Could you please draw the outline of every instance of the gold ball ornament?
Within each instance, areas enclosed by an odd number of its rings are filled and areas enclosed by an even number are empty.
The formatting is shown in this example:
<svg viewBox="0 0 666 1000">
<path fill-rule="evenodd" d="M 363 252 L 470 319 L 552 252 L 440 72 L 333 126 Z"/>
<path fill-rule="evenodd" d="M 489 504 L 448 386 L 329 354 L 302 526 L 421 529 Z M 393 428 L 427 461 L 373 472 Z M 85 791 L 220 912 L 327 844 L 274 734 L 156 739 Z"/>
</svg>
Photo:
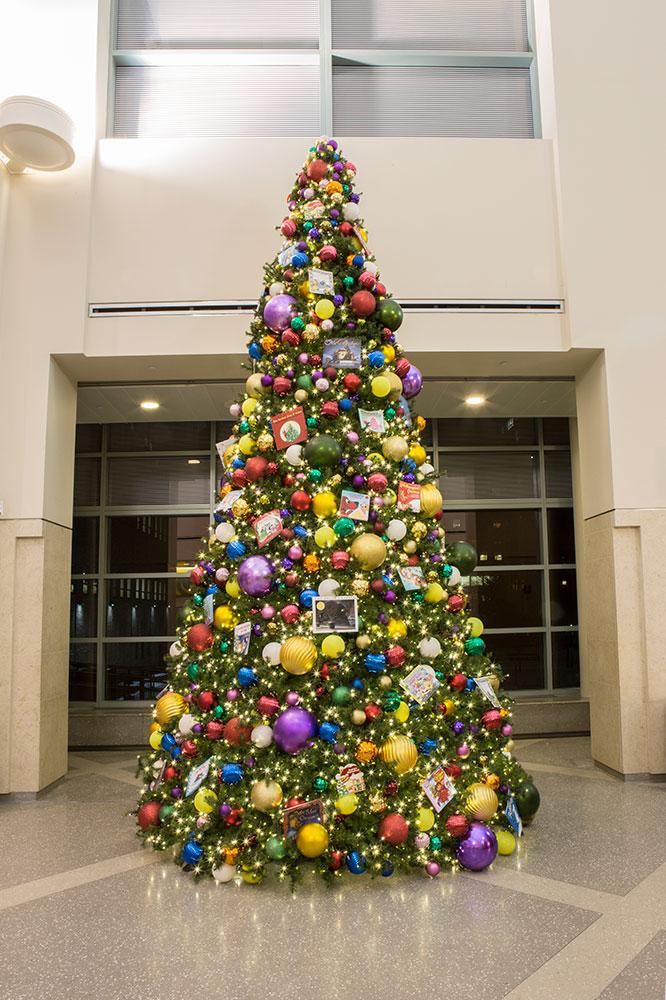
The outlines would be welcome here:
<svg viewBox="0 0 666 1000">
<path fill-rule="evenodd" d="M 396 462 L 402 461 L 408 455 L 408 444 L 405 439 L 398 435 L 395 435 L 385 438 L 382 444 L 382 450 L 384 457 Z"/>
<path fill-rule="evenodd" d="M 291 636 L 283 642 L 280 649 L 280 663 L 287 672 L 294 675 L 302 675 L 311 670 L 317 660 L 317 649 L 314 642 L 304 637 L 298 636 Z"/>
<path fill-rule="evenodd" d="M 446 699 L 442 704 L 444 708 L 444 715 L 449 716 L 453 714 L 455 710 L 455 703 L 450 699 Z"/>
<path fill-rule="evenodd" d="M 250 511 L 249 505 L 245 499 L 240 497 L 232 503 L 232 511 L 235 517 L 241 519 L 246 518 Z"/>
<path fill-rule="evenodd" d="M 422 484 L 420 492 L 421 512 L 427 517 L 432 517 L 442 510 L 443 504 L 443 498 L 441 493 L 434 483 Z"/>
<path fill-rule="evenodd" d="M 403 546 L 404 551 L 409 555 L 414 554 L 417 549 L 417 542 L 411 539 L 405 542 Z"/>
<path fill-rule="evenodd" d="M 300 853 L 306 857 L 311 858 L 319 857 L 328 847 L 329 839 L 328 830 L 320 823 L 308 823 L 300 828 L 296 840 L 296 845 Z"/>
<path fill-rule="evenodd" d="M 350 554 L 359 564 L 365 570 L 372 570 L 380 566 L 385 560 L 387 556 L 387 551 L 385 543 L 378 535 L 366 532 L 355 538 L 350 548 Z"/>
<path fill-rule="evenodd" d="M 465 811 L 467 815 L 476 820 L 483 822 L 490 820 L 496 812 L 498 807 L 498 799 L 496 793 L 486 784 L 478 782 L 469 786 L 466 791 Z"/>
<path fill-rule="evenodd" d="M 228 596 L 234 599 L 238 598 L 240 595 L 240 587 L 236 578 L 232 576 L 225 584 L 225 590 Z"/>
<path fill-rule="evenodd" d="M 185 711 L 186 707 L 186 703 L 181 695 L 175 692 L 168 692 L 156 701 L 155 710 L 156 718 L 160 725 L 164 725 L 169 723 L 180 717 Z"/>
<path fill-rule="evenodd" d="M 495 791 L 499 788 L 500 783 L 500 779 L 498 775 L 494 773 L 490 773 L 484 778 L 484 782 L 489 787 Z"/>
<path fill-rule="evenodd" d="M 393 402 L 398 400 L 403 390 L 402 382 L 395 372 L 390 370 L 385 372 L 385 376 L 389 383 L 390 387 L 388 395 L 388 400 Z M 386 359 L 386 352 L 387 348 L 383 347 L 382 350 Z M 389 348 L 393 352 L 393 356 L 395 356 L 395 352 L 393 348 Z M 391 358 L 386 360 L 393 360 Z"/>
<path fill-rule="evenodd" d="M 399 619 L 390 619 L 387 625 L 387 630 L 388 634 L 391 639 L 397 639 L 407 635 L 407 627 L 404 621 Z"/>
<path fill-rule="evenodd" d="M 247 417 L 251 416 L 253 412 L 258 404 L 257 399 L 253 397 L 249 397 L 244 400 L 241 406 L 242 414 Z"/>
<path fill-rule="evenodd" d="M 361 763 L 369 763 L 373 761 L 379 752 L 377 746 L 372 742 L 367 740 L 363 740 L 357 746 L 355 754 L 356 759 Z"/>
<path fill-rule="evenodd" d="M 271 434 L 267 432 L 262 432 L 259 436 L 257 440 L 257 446 L 260 451 L 266 451 L 271 450 L 274 446 L 274 440 Z"/>
<path fill-rule="evenodd" d="M 242 864 L 240 872 L 243 882 L 253 885 L 260 884 L 263 880 L 264 874 L 262 868 L 257 868 L 248 863 L 249 864 Z"/>
<path fill-rule="evenodd" d="M 312 502 L 312 510 L 316 517 L 329 517 L 337 512 L 338 504 L 337 497 L 331 491 L 323 491 L 314 495 Z"/>
<path fill-rule="evenodd" d="M 379 398 L 383 398 L 387 396 L 391 389 L 391 384 L 387 377 L 382 375 L 378 375 L 371 379 L 371 390 L 374 395 Z"/>
<path fill-rule="evenodd" d="M 418 541 L 425 537 L 427 533 L 427 528 L 425 524 L 421 521 L 417 521 L 412 525 L 411 532 L 412 536 Z"/>
<path fill-rule="evenodd" d="M 365 596 L 369 590 L 369 582 L 367 579 L 357 578 L 352 581 L 351 588 L 354 595 L 360 597 Z"/>
<path fill-rule="evenodd" d="M 409 737 L 402 735 L 389 737 L 382 745 L 380 749 L 380 757 L 386 763 L 393 765 L 395 772 L 400 775 L 407 773 L 414 768 L 418 755 L 416 744 Z"/>
<path fill-rule="evenodd" d="M 371 640 L 369 636 L 365 634 L 360 634 L 362 635 L 358 635 L 355 641 L 357 648 L 364 650 L 368 649 L 371 643 Z"/>
<path fill-rule="evenodd" d="M 250 397 L 258 399 L 265 395 L 269 392 L 270 388 L 262 385 L 262 376 L 260 372 L 256 372 L 247 377 L 245 385 L 246 391 Z"/>
<path fill-rule="evenodd" d="M 353 709 L 351 716 L 351 722 L 355 725 L 360 726 L 364 725 L 367 720 L 366 716 L 364 711 L 360 709 Z"/>
<path fill-rule="evenodd" d="M 491 685 L 495 692 L 498 692 L 500 688 L 500 681 L 497 675 L 491 674 L 489 677 L 489 681 Z"/>
<path fill-rule="evenodd" d="M 260 780 L 253 783 L 251 790 L 250 797 L 253 807 L 261 812 L 267 812 L 278 807 L 282 801 L 283 793 L 281 786 L 275 781 Z"/>
<path fill-rule="evenodd" d="M 256 451 L 257 444 L 254 438 L 249 434 L 245 434 L 238 440 L 238 446 L 243 455 L 250 456 Z"/>
<path fill-rule="evenodd" d="M 295 391 L 294 396 L 296 402 L 301 404 L 305 402 L 308 397 L 308 392 L 304 389 L 300 388 Z"/>
<path fill-rule="evenodd" d="M 516 845 L 516 840 L 514 835 L 510 831 L 504 830 L 495 830 L 498 848 L 498 853 L 505 856 L 510 855 L 515 851 Z"/>
<path fill-rule="evenodd" d="M 418 443 L 414 443 L 409 449 L 409 456 L 415 463 L 418 466 L 422 465 L 426 460 L 426 452 L 422 445 Z"/>
</svg>

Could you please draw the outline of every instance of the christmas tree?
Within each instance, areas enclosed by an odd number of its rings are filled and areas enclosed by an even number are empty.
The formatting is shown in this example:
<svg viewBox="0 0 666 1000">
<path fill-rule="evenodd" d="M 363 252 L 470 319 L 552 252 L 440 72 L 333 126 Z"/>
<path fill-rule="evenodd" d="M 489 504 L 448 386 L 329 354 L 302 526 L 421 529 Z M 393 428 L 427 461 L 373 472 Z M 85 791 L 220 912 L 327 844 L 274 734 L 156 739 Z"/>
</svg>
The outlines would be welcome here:
<svg viewBox="0 0 666 1000">
<path fill-rule="evenodd" d="M 474 548 L 461 541 L 447 548 L 441 522 L 442 498 L 420 437 L 426 422 L 409 408 L 423 381 L 395 337 L 404 315 L 380 279 L 353 187 L 356 170 L 333 140 L 321 139 L 312 147 L 288 197 L 288 214 L 280 226 L 284 246 L 265 269 L 265 284 L 249 333 L 250 374 L 241 400 L 232 406 L 233 436 L 218 446 L 224 463 L 213 532 L 191 576 L 192 595 L 170 654 L 168 689 L 156 701 L 147 754 L 140 761 L 145 783 L 138 808 L 139 834 L 155 849 L 173 848 L 179 863 L 195 874 L 210 873 L 219 881 L 260 882 L 271 866 L 281 879 L 311 868 L 330 879 L 342 872 L 390 875 L 398 868 L 424 870 L 432 878 L 447 866 L 480 870 L 515 847 L 514 836 L 539 808 L 538 792 L 512 756 L 510 702 L 500 689 L 501 671 L 486 653 L 481 620 L 468 615 L 461 581 L 477 564 Z"/>
</svg>

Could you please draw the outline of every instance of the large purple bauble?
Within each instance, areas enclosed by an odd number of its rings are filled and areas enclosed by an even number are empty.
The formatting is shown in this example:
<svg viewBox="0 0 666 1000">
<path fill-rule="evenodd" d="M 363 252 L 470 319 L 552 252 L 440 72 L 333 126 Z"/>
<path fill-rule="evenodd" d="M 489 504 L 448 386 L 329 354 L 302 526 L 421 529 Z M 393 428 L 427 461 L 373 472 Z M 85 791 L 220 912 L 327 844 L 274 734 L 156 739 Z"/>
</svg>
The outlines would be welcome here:
<svg viewBox="0 0 666 1000">
<path fill-rule="evenodd" d="M 293 314 L 293 307 L 295 304 L 295 299 L 291 296 L 287 294 L 279 294 L 270 298 L 264 307 L 263 314 L 264 321 L 269 328 L 275 332 L 281 332 L 285 330 L 289 327 Z"/>
<path fill-rule="evenodd" d="M 403 390 L 404 396 L 408 399 L 415 397 L 421 390 L 423 382 L 423 377 L 421 371 L 413 365 L 410 365 L 409 369 L 402 380 Z"/>
<path fill-rule="evenodd" d="M 264 556 L 255 555 L 244 559 L 240 564 L 237 575 L 239 587 L 247 594 L 254 597 L 262 596 L 268 593 L 272 584 L 274 568 L 271 562 Z"/>
<path fill-rule="evenodd" d="M 317 722 L 315 716 L 304 708 L 296 706 L 287 708 L 276 720 L 273 725 L 273 740 L 278 749 L 285 753 L 294 755 L 303 749 L 309 740 L 313 738 L 317 730 Z"/>
<path fill-rule="evenodd" d="M 472 822 L 466 836 L 460 840 L 456 852 L 458 861 L 464 867 L 475 872 L 486 868 L 492 863 L 496 856 L 498 848 L 496 836 L 492 829 L 480 822 Z"/>
</svg>

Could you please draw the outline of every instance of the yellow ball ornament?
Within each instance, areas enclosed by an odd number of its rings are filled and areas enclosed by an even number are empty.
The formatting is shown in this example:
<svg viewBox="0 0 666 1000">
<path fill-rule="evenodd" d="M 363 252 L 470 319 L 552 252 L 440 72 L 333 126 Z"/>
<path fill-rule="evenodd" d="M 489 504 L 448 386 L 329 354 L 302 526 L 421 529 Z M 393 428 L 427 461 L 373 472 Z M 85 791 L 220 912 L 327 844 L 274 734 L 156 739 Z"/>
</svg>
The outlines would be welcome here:
<svg viewBox="0 0 666 1000">
<path fill-rule="evenodd" d="M 350 815 L 357 809 L 359 802 L 358 796 L 354 793 L 352 793 L 343 795 L 336 800 L 335 805 L 336 811 L 342 815 Z"/>
<path fill-rule="evenodd" d="M 214 810 L 218 800 L 215 791 L 209 788 L 199 788 L 194 797 L 194 804 L 195 808 L 199 813 L 208 814 Z"/>
<path fill-rule="evenodd" d="M 159 750 L 161 746 L 161 741 L 164 734 L 160 729 L 150 732 L 149 743 L 152 749 Z"/>
<path fill-rule="evenodd" d="M 379 398 L 383 398 L 387 396 L 391 389 L 391 384 L 389 380 L 386 376 L 380 375 L 371 379 L 371 390 L 374 395 Z"/>
<path fill-rule="evenodd" d="M 453 714 L 455 710 L 455 703 L 450 699 L 446 699 L 443 703 L 445 710 L 445 715 L 449 716 Z"/>
<path fill-rule="evenodd" d="M 317 648 L 311 640 L 300 636 L 292 636 L 285 640 L 280 647 L 280 663 L 287 672 L 294 675 L 302 675 L 311 670 L 317 660 Z"/>
<path fill-rule="evenodd" d="M 380 756 L 383 761 L 392 765 L 397 774 L 402 775 L 412 770 L 416 763 L 418 755 L 416 744 L 409 737 L 402 735 L 389 737 L 382 745 L 380 749 Z"/>
<path fill-rule="evenodd" d="M 234 599 L 238 598 L 240 595 L 240 588 L 238 582 L 236 578 L 231 578 L 227 580 L 225 586 L 225 590 L 228 596 Z"/>
<path fill-rule="evenodd" d="M 238 445 L 241 452 L 245 455 L 252 455 L 256 450 L 256 441 L 248 434 L 244 434 L 239 440 Z"/>
<path fill-rule="evenodd" d="M 504 830 L 496 830 L 495 832 L 498 848 L 498 853 L 501 855 L 511 855 L 514 851 L 516 847 L 516 840 L 514 835 L 510 831 Z"/>
<path fill-rule="evenodd" d="M 252 865 L 248 864 L 243 864 L 241 867 L 241 879 L 247 884 L 255 885 L 260 884 L 263 880 L 264 874 L 262 868 L 256 868 Z"/>
<path fill-rule="evenodd" d="M 407 635 L 407 627 L 404 621 L 399 619 L 390 619 L 387 626 L 387 630 L 388 634 L 391 639 L 397 639 Z"/>
<path fill-rule="evenodd" d="M 257 405 L 257 400 L 253 397 L 247 397 L 242 404 L 241 409 L 244 416 L 249 417 L 254 411 Z"/>
<path fill-rule="evenodd" d="M 397 708 L 392 714 L 399 722 L 404 723 L 409 718 L 410 712 L 409 708 L 406 702 L 401 701 Z"/>
<path fill-rule="evenodd" d="M 359 564 L 363 570 L 372 570 L 380 566 L 385 560 L 387 555 L 387 551 L 385 543 L 378 535 L 366 532 L 355 538 L 350 548 L 350 554 Z"/>
<path fill-rule="evenodd" d="M 156 731 L 160 731 L 160 724 L 154 721 L 150 724 L 149 729 L 149 733 L 152 733 Z"/>
<path fill-rule="evenodd" d="M 315 494 L 312 500 L 312 510 L 316 517 L 328 517 L 336 513 L 338 508 L 338 503 L 336 495 L 328 490 Z"/>
<path fill-rule="evenodd" d="M 418 810 L 416 818 L 416 826 L 420 832 L 427 832 L 432 828 L 435 822 L 435 815 L 432 809 L 428 807 L 423 807 Z"/>
<path fill-rule="evenodd" d="M 281 786 L 275 781 L 260 780 L 253 783 L 250 795 L 251 802 L 255 809 L 262 812 L 267 812 L 278 807 L 282 801 L 283 793 Z"/>
<path fill-rule="evenodd" d="M 156 701 L 155 709 L 156 717 L 160 725 L 164 725 L 178 718 L 185 712 L 186 704 L 182 696 L 175 692 L 168 692 Z"/>
<path fill-rule="evenodd" d="M 420 495 L 421 512 L 427 517 L 432 517 L 442 510 L 443 504 L 443 498 L 441 493 L 434 483 L 428 483 L 421 486 Z"/>
<path fill-rule="evenodd" d="M 385 361 L 389 362 L 395 359 L 395 348 L 391 345 L 385 345 L 381 347 L 381 348 Z"/>
<path fill-rule="evenodd" d="M 332 634 L 325 637 L 322 642 L 321 647 L 321 651 L 324 656 L 336 659 L 343 655 L 346 647 L 344 639 L 340 636 L 336 634 Z"/>
<path fill-rule="evenodd" d="M 433 582 L 427 588 L 424 595 L 424 600 L 428 603 L 440 603 L 446 596 L 446 592 L 439 583 Z"/>
<path fill-rule="evenodd" d="M 470 617 L 466 620 L 470 630 L 470 635 L 473 637 L 480 637 L 484 630 L 484 624 L 479 618 L 475 617 Z"/>
<path fill-rule="evenodd" d="M 332 301 L 324 298 L 318 301 L 315 306 L 315 314 L 321 319 L 328 319 L 334 315 L 335 307 Z"/>
<path fill-rule="evenodd" d="M 426 450 L 419 444 L 413 444 L 409 449 L 409 456 L 416 464 L 418 466 L 422 465 L 426 460 Z"/>
<path fill-rule="evenodd" d="M 496 794 L 488 785 L 478 782 L 469 786 L 466 791 L 465 811 L 467 815 L 476 820 L 483 822 L 490 820 L 496 812 L 498 807 L 498 799 Z"/>
<path fill-rule="evenodd" d="M 337 542 L 337 537 L 333 529 L 330 525 L 323 525 L 315 531 L 314 538 L 316 544 L 322 548 L 330 548 Z"/>
<path fill-rule="evenodd" d="M 300 828 L 296 840 L 296 845 L 300 853 L 306 857 L 310 858 L 314 858 L 318 857 L 327 849 L 329 841 L 329 836 L 325 827 L 319 823 L 308 823 Z"/>
<path fill-rule="evenodd" d="M 384 439 L 382 446 L 383 456 L 397 462 L 402 460 L 407 456 L 409 449 L 407 441 L 402 437 L 398 435 L 393 435 Z"/>
<path fill-rule="evenodd" d="M 227 605 L 221 605 L 216 608 L 214 614 L 214 625 L 216 629 L 222 629 L 227 630 L 233 628 L 237 621 L 236 615 L 231 607 Z"/>
</svg>

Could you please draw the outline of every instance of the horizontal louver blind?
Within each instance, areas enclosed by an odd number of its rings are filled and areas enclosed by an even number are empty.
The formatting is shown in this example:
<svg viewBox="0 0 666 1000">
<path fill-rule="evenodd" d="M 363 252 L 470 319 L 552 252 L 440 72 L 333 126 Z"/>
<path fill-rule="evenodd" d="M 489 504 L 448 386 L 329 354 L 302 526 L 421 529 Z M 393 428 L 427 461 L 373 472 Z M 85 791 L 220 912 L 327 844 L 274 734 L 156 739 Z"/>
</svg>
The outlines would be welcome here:
<svg viewBox="0 0 666 1000">
<path fill-rule="evenodd" d="M 114 135 L 122 137 L 161 138 L 231 136 L 310 136 L 320 133 L 319 71 L 317 66 L 240 65 L 231 66 L 117 66 L 114 118 Z"/>
<path fill-rule="evenodd" d="M 122 49 L 197 48 L 316 48 L 318 44 L 319 20 L 318 0 L 203 0 L 118 0 L 116 48 Z"/>
<path fill-rule="evenodd" d="M 147 507 L 163 505 L 177 505 L 208 504 L 210 500 L 209 459 L 202 457 L 198 465 L 190 465 L 186 458 L 147 458 L 111 458 L 108 465 L 108 494 L 107 503 L 111 506 L 122 506 L 126 505 Z"/>
<path fill-rule="evenodd" d="M 526 0 L 409 0 L 408 4 L 401 0 L 332 0 L 333 47 L 342 48 L 413 50 L 526 51 L 528 47 Z"/>
<path fill-rule="evenodd" d="M 438 136 L 531 138 L 534 134 L 529 70 L 525 68 L 487 67 L 416 67 L 346 65 L 333 67 L 333 105 L 334 129 L 338 134 L 372 136 Z"/>
<path fill-rule="evenodd" d="M 447 507 L 451 507 L 455 501 L 526 498 L 533 498 L 539 496 L 538 463 L 538 454 L 527 452 L 456 452 L 439 454 L 440 486 Z"/>
</svg>

